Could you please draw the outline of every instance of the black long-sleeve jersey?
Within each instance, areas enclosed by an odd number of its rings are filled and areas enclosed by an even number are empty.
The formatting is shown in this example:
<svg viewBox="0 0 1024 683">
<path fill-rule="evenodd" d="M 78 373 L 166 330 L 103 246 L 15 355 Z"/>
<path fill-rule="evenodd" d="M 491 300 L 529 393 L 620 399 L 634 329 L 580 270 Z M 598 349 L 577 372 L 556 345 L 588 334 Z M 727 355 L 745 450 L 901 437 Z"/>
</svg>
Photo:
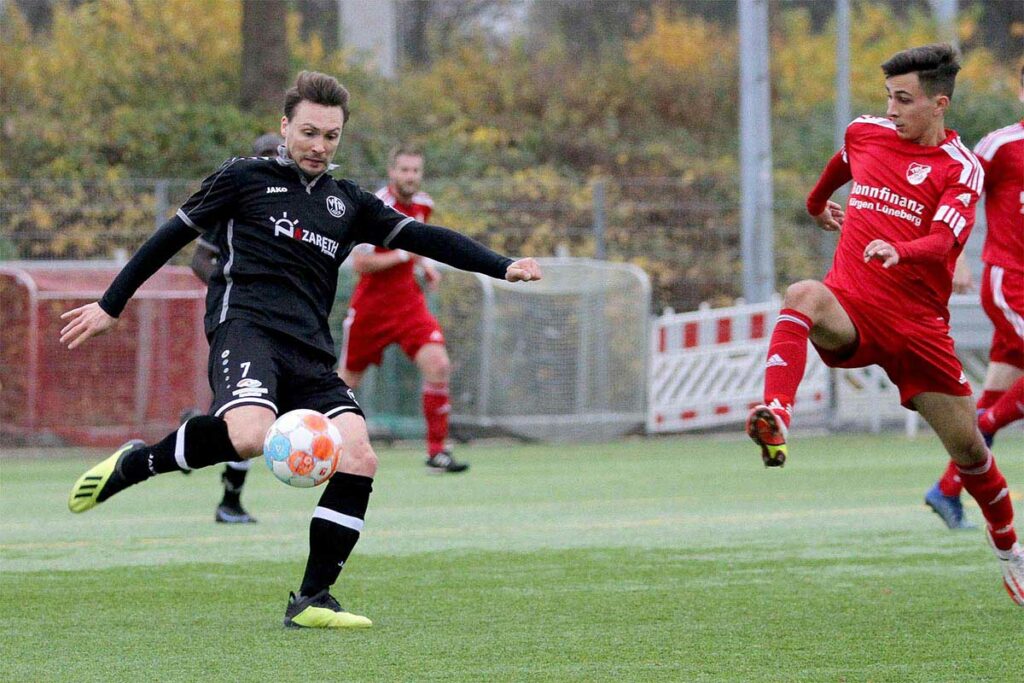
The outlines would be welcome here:
<svg viewBox="0 0 1024 683">
<path fill-rule="evenodd" d="M 199 235 L 212 239 L 222 259 L 209 284 L 205 322 L 207 336 L 224 321 L 240 317 L 334 356 L 334 346 L 327 321 L 336 293 L 338 268 L 356 244 L 363 243 L 408 250 L 465 270 L 476 271 L 502 280 L 511 259 L 499 255 L 471 239 L 452 230 L 416 221 L 385 205 L 380 199 L 347 180 L 339 180 L 326 173 L 309 179 L 289 158 L 232 158 L 210 175 L 169 221 L 155 232 L 124 267 L 99 302 L 104 311 L 117 318 L 138 287 L 173 255 Z"/>
</svg>

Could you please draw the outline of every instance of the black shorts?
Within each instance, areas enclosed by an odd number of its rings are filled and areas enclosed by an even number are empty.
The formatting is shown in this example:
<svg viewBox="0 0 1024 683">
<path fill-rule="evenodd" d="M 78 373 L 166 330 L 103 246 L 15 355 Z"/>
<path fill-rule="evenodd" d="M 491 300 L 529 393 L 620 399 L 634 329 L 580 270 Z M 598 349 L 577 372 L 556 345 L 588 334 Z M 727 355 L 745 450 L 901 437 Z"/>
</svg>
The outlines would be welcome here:
<svg viewBox="0 0 1024 683">
<path fill-rule="evenodd" d="M 300 408 L 316 410 L 330 417 L 346 412 L 364 415 L 352 391 L 336 373 L 330 357 L 307 347 L 285 335 L 277 333 L 243 319 L 230 319 L 216 328 L 211 336 L 208 375 L 214 398 L 210 410 L 210 415 L 221 416 L 230 409 L 248 405 L 267 407 L 278 415 Z"/>
</svg>

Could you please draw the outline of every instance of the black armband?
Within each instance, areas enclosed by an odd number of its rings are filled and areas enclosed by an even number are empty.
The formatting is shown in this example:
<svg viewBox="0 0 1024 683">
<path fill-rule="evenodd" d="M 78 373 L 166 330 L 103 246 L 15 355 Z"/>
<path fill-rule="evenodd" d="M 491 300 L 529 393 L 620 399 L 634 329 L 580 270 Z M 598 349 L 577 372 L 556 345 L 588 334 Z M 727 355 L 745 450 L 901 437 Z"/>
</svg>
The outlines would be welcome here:
<svg viewBox="0 0 1024 683">
<path fill-rule="evenodd" d="M 506 270 L 514 260 L 496 253 L 470 237 L 444 227 L 426 224 L 411 220 L 400 227 L 396 233 L 389 235 L 382 246 L 394 249 L 404 249 L 462 270 L 481 273 L 497 279 L 505 279 Z"/>
<path fill-rule="evenodd" d="M 200 234 L 177 217 L 172 217 L 159 228 L 139 249 L 117 275 L 98 303 L 101 308 L 109 315 L 116 318 L 122 313 L 128 301 L 142 284 L 179 251 Z"/>
</svg>

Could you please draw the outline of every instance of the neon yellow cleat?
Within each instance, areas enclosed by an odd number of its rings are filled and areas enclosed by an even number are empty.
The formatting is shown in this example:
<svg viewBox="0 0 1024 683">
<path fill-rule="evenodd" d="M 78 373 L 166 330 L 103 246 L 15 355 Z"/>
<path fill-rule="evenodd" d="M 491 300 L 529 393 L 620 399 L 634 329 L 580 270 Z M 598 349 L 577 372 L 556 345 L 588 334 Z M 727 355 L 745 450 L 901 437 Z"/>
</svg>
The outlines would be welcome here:
<svg viewBox="0 0 1024 683">
<path fill-rule="evenodd" d="M 783 467 L 788 453 L 786 443 L 787 429 L 783 420 L 769 407 L 765 405 L 757 405 L 751 410 L 746 423 L 746 430 L 749 437 L 761 447 L 762 459 L 765 467 Z"/>
<path fill-rule="evenodd" d="M 345 611 L 331 594 L 325 589 L 310 597 L 297 598 L 294 593 L 290 593 L 284 621 L 284 626 L 292 628 L 366 628 L 372 626 L 372 621 L 368 618 Z"/>
<path fill-rule="evenodd" d="M 69 495 L 68 504 L 69 510 L 74 513 L 81 513 L 92 508 L 124 488 L 124 486 L 106 487 L 112 476 L 118 479 L 117 466 L 120 459 L 125 453 L 145 444 L 140 440 L 133 440 L 124 444 L 110 456 L 88 470 L 76 481 Z M 109 488 L 105 495 L 100 495 Z"/>
</svg>

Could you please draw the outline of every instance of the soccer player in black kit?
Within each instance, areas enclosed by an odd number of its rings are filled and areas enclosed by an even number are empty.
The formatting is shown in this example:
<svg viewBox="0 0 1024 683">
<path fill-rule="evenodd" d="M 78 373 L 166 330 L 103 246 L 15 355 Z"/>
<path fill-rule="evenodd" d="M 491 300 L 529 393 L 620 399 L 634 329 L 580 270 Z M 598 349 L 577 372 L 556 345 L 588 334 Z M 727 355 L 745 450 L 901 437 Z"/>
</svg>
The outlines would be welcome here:
<svg viewBox="0 0 1024 683">
<path fill-rule="evenodd" d="M 234 158 L 224 163 L 179 210 L 144 243 L 98 301 L 66 312 L 60 340 L 72 350 L 91 337 L 109 331 L 138 287 L 189 242 L 216 225 L 216 245 L 225 261 L 211 279 L 207 296 L 206 330 L 210 343 L 209 378 L 214 397 L 210 415 L 194 416 L 157 444 L 130 442 L 80 476 L 70 492 L 69 507 L 76 514 L 90 509 L 123 490 L 160 473 L 198 468 L 260 456 L 265 433 L 278 415 L 300 407 L 319 411 L 328 416 L 341 432 L 344 444 L 338 470 L 327 484 L 311 519 L 309 556 L 298 594 L 290 594 L 285 614 L 285 626 L 324 628 L 367 627 L 372 621 L 344 610 L 329 592 L 361 533 L 377 463 L 361 410 L 352 392 L 334 371 L 336 360 L 328 320 L 336 289 L 338 267 L 358 242 L 403 249 L 464 269 L 515 282 L 541 279 L 541 269 L 531 257 L 513 261 L 452 230 L 418 222 L 392 209 L 350 181 L 334 179 L 329 173 L 348 113 L 348 92 L 332 76 L 303 71 L 286 94 L 281 129 L 286 149 L 275 158 Z"/>
</svg>

